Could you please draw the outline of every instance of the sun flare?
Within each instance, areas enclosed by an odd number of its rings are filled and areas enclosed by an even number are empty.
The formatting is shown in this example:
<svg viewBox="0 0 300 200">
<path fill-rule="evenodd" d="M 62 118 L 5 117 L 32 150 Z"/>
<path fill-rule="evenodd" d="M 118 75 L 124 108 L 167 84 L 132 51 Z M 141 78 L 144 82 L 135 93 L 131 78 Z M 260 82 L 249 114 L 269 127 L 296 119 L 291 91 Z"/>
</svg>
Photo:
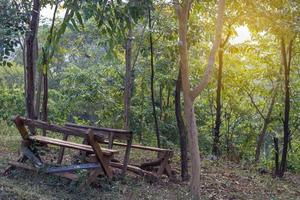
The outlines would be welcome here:
<svg viewBox="0 0 300 200">
<path fill-rule="evenodd" d="M 248 27 L 246 26 L 239 26 L 234 30 L 236 31 L 237 35 L 230 40 L 230 43 L 233 44 L 238 44 L 243 43 L 247 41 L 251 40 L 251 33 Z"/>
</svg>

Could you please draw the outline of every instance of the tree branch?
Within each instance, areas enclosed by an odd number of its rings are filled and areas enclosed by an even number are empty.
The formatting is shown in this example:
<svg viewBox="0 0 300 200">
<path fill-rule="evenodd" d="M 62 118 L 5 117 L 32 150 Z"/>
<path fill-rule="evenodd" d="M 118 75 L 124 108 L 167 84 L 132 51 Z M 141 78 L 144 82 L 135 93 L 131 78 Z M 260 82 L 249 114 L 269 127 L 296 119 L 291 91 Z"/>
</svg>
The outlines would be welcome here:
<svg viewBox="0 0 300 200">
<path fill-rule="evenodd" d="M 215 55 L 220 45 L 222 32 L 223 24 L 224 13 L 225 7 L 225 0 L 219 0 L 218 4 L 218 8 L 216 24 L 216 31 L 215 40 L 209 56 L 207 68 L 205 72 L 204 76 L 201 82 L 192 90 L 190 94 L 192 99 L 194 100 L 204 89 L 208 84 L 210 80 L 213 67 L 215 60 Z"/>
<path fill-rule="evenodd" d="M 251 101 L 251 102 L 254 106 L 257 111 L 261 117 L 265 120 L 265 117 L 258 107 L 254 101 L 253 97 L 252 96 L 248 91 L 247 93 L 248 95 Z"/>
</svg>

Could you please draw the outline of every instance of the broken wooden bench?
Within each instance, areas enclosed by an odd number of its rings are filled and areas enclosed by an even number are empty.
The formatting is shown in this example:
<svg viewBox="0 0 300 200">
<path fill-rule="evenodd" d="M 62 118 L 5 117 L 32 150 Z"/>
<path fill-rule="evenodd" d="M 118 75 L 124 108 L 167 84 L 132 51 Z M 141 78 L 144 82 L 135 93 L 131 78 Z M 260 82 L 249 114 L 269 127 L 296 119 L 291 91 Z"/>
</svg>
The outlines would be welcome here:
<svg viewBox="0 0 300 200">
<path fill-rule="evenodd" d="M 125 175 L 128 165 L 130 154 L 132 143 L 133 135 L 132 137 L 132 132 L 129 130 L 119 129 L 107 128 L 99 127 L 84 125 L 80 125 L 72 123 L 66 123 L 65 126 L 71 129 L 76 130 L 86 131 L 90 129 L 91 130 L 101 138 L 98 142 L 103 143 L 108 143 L 108 149 L 112 149 L 114 139 L 115 140 L 116 139 L 127 142 L 126 143 L 126 148 L 122 164 L 120 163 L 113 163 L 114 167 L 122 168 L 122 174 Z M 63 155 L 63 149 L 61 149 L 61 153 L 59 159 L 62 159 Z M 64 140 L 68 139 L 68 135 L 64 135 Z M 84 140 L 83 142 L 84 144 L 88 141 Z M 132 170 L 132 166 L 128 166 L 131 168 Z"/>
<path fill-rule="evenodd" d="M 14 118 L 14 122 L 22 138 L 19 158 L 15 161 L 9 162 L 10 166 L 5 171 L 6 174 L 12 169 L 16 167 L 35 171 L 58 175 L 73 180 L 78 180 L 79 177 L 74 172 L 80 169 L 88 170 L 88 173 L 81 186 L 82 187 L 95 181 L 100 174 L 104 174 L 110 181 L 113 175 L 112 168 L 109 163 L 118 152 L 117 150 L 101 148 L 97 141 L 103 140 L 102 136 L 96 134 L 90 129 L 85 131 L 81 130 L 75 130 L 65 127 L 36 120 L 29 119 L 18 116 Z M 88 158 L 93 161 L 79 164 L 63 166 L 52 166 L 43 162 L 39 154 L 38 148 L 36 148 L 42 144 L 46 144 L 83 151 L 89 153 Z M 81 144 L 44 136 L 37 135 L 36 129 L 40 129 L 63 134 L 71 135 L 84 138 L 88 141 L 87 144 Z M 30 161 L 32 165 L 25 164 L 26 159 Z"/>
<path fill-rule="evenodd" d="M 127 130 L 105 128 L 93 126 L 82 125 L 71 123 L 66 123 L 65 126 L 72 128 L 77 128 L 85 131 L 89 129 L 105 138 L 106 139 L 98 142 L 108 144 L 108 148 L 111 149 L 114 145 L 117 146 L 125 147 L 126 151 L 123 163 L 124 163 L 125 169 L 128 165 L 129 161 L 129 156 L 131 149 L 140 149 L 140 150 L 156 152 L 158 153 L 158 158 L 153 160 L 149 162 L 143 163 L 139 166 L 129 165 L 132 169 L 133 166 L 137 172 L 141 170 L 143 171 L 148 170 L 153 167 L 157 167 L 156 173 L 154 173 L 157 178 L 161 177 L 161 175 L 166 174 L 170 178 L 174 178 L 170 165 L 171 159 L 173 155 L 173 150 L 167 149 L 145 146 L 132 144 L 132 132 Z M 126 140 L 128 143 L 116 142 L 114 141 L 115 139 L 120 140 Z M 116 165 L 116 162 L 111 164 Z M 153 174 L 151 170 L 149 171 Z"/>
</svg>

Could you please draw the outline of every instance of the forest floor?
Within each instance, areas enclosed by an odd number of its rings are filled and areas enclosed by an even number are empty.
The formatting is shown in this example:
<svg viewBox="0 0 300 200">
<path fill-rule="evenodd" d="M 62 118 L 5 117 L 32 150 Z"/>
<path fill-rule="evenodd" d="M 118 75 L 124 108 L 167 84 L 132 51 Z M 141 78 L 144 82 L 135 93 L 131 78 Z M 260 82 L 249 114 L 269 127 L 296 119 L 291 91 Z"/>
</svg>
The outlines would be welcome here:
<svg viewBox="0 0 300 200">
<path fill-rule="evenodd" d="M 48 199 L 107 199 L 111 200 L 116 199 L 158 199 L 156 200 L 175 199 L 192 199 L 188 189 L 188 183 L 179 181 L 171 182 L 166 178 L 157 183 L 150 183 L 139 177 L 129 176 L 122 180 L 113 181 L 110 186 L 105 180 L 100 180 L 95 184 L 90 187 L 85 188 L 84 192 L 79 192 L 76 184 L 71 183 L 67 180 L 53 176 L 34 173 L 18 169 L 19 170 L 13 170 L 11 174 L 7 176 L 0 175 L 0 200 L 19 199 Z M 257 169 L 250 165 L 233 163 L 224 160 L 214 161 L 203 159 L 202 163 L 201 190 L 203 195 L 203 199 L 230 200 L 239 199 L 256 200 L 270 199 L 295 200 L 300 199 L 300 174 L 295 174 L 287 173 L 284 179 L 273 179 L 270 173 L 260 174 Z M 7 165 L 8 160 L 16 158 L 19 141 L 19 136 L 14 134 L 8 134 L 2 135 L 0 130 L 0 174 Z M 146 155 L 133 152 L 132 161 Z M 179 170 L 179 163 L 173 163 L 175 170 Z M 179 160 L 176 155 L 175 160 Z"/>
</svg>

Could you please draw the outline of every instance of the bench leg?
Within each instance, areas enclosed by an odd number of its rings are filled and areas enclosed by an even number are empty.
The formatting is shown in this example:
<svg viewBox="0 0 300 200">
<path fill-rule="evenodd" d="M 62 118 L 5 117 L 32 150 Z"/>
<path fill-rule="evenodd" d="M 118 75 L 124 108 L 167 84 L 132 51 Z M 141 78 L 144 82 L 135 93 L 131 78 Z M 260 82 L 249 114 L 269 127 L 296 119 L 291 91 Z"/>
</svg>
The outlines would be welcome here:
<svg viewBox="0 0 300 200">
<path fill-rule="evenodd" d="M 163 160 L 160 165 L 158 170 L 157 175 L 160 177 L 164 172 L 165 170 L 167 174 L 170 178 L 171 172 L 171 168 L 168 162 L 169 162 L 169 160 L 171 156 L 170 152 L 165 152 L 162 157 L 163 157 Z"/>
<path fill-rule="evenodd" d="M 79 189 L 81 191 L 83 191 L 84 188 L 88 186 L 97 179 L 97 177 L 101 174 L 103 174 L 103 171 L 101 169 L 97 169 L 95 170 L 91 170 L 84 181 L 80 184 Z"/>
<path fill-rule="evenodd" d="M 16 167 L 10 164 L 5 168 L 5 169 L 3 173 L 1 173 L 5 176 L 9 174 L 10 174 L 11 170 L 12 170 Z M 17 162 L 23 163 L 28 159 L 22 154 L 18 157 Z"/>
<path fill-rule="evenodd" d="M 130 139 L 127 141 L 127 145 L 125 154 L 123 163 L 122 176 L 125 176 L 127 168 L 129 162 L 130 150 L 131 152 L 132 139 Z"/>
<path fill-rule="evenodd" d="M 85 162 L 87 154 L 87 152 L 85 151 L 80 151 L 80 158 L 82 162 Z M 88 141 L 86 137 L 85 137 L 82 143 L 82 144 L 86 144 L 87 146 L 88 142 Z"/>
<path fill-rule="evenodd" d="M 61 164 L 62 162 L 65 150 L 65 147 L 60 147 L 59 156 L 58 157 L 57 164 Z M 63 140 L 66 141 L 67 141 L 68 137 L 68 134 L 64 134 Z"/>
<path fill-rule="evenodd" d="M 100 146 L 94 139 L 94 135 L 91 129 L 89 129 L 87 133 L 88 133 L 88 140 L 90 145 L 91 145 L 94 152 L 96 156 L 96 158 L 101 166 L 105 174 L 106 176 L 107 174 L 108 179 L 111 180 L 113 175 L 112 172 L 112 171 L 109 165 L 109 160 L 106 160 L 106 158 L 103 154 Z"/>
</svg>

